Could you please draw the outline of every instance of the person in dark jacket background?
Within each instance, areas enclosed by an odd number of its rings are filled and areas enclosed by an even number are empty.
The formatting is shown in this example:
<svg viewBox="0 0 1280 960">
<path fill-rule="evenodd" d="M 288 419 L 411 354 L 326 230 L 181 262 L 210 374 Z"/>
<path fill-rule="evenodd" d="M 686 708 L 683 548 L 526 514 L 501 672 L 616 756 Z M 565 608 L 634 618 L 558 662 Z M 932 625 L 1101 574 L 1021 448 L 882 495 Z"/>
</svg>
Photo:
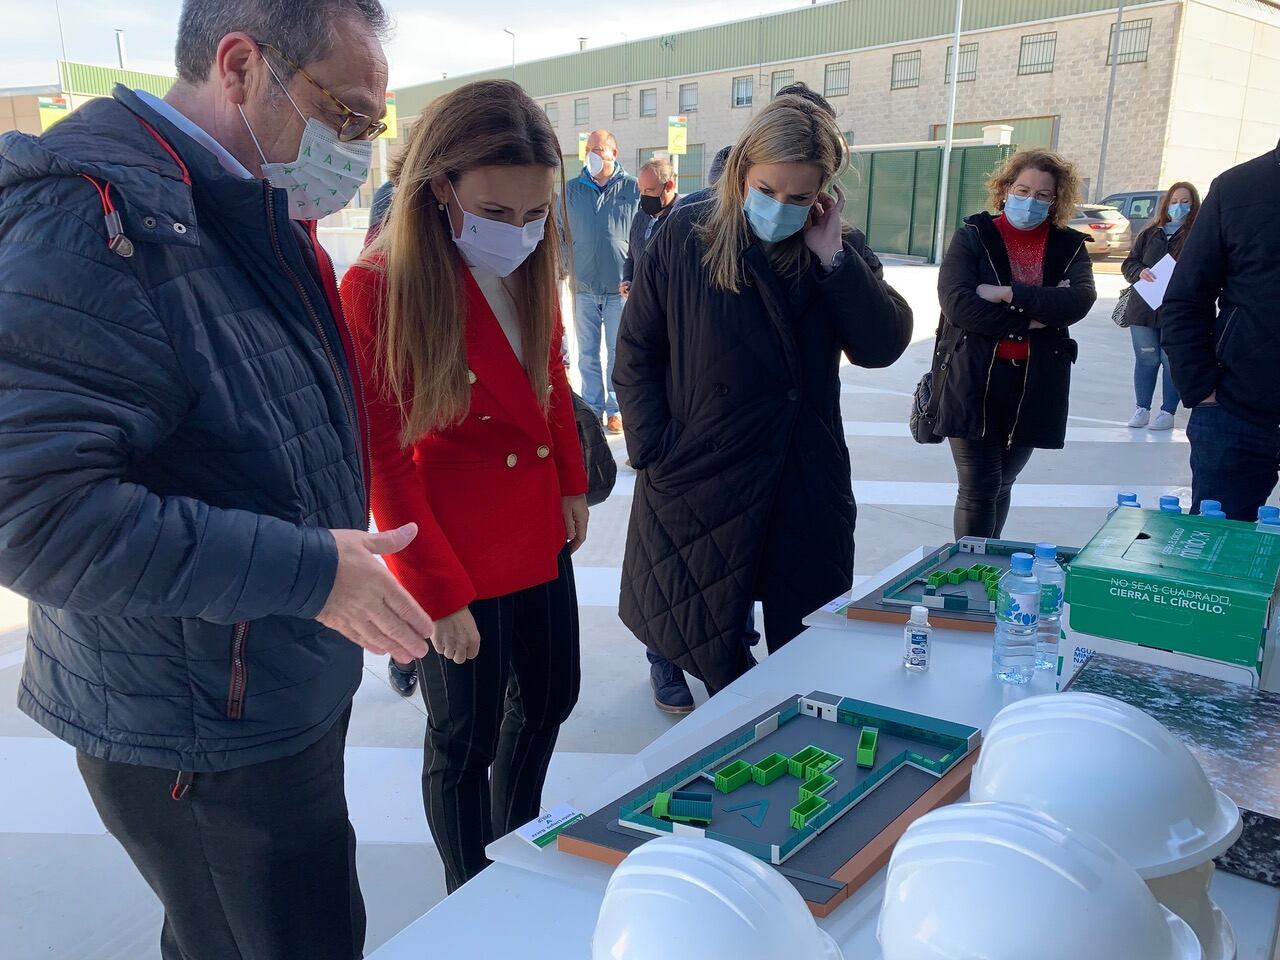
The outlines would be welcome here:
<svg viewBox="0 0 1280 960">
<path fill-rule="evenodd" d="M 853 569 L 855 507 L 840 411 L 840 356 L 866 367 L 888 366 L 902 354 L 911 339 L 911 310 L 863 256 L 864 238 L 842 224 L 843 197 L 835 183 L 847 164 L 848 148 L 831 115 L 800 96 L 776 98 L 750 122 L 731 154 L 715 199 L 677 209 L 639 263 L 620 333 L 615 380 L 628 425 L 627 446 L 637 477 L 622 574 L 620 617 L 647 646 L 719 691 L 753 663 L 743 641 L 743 625 L 755 600 L 763 601 L 766 641 L 774 651 L 801 632 L 803 615 L 850 587 Z"/>
<path fill-rule="evenodd" d="M 1224 172 L 1212 184 L 1171 279 L 1162 308 L 1162 340 L 1181 399 L 1192 410 L 1186 431 L 1191 445 L 1194 511 L 1203 499 L 1219 500 L 1228 518 L 1251 522 L 1276 486 L 1280 456 L 1280 320 L 1276 310 L 1280 293 L 1280 148 Z"/>
<path fill-rule="evenodd" d="M 1130 330 L 1135 356 L 1134 378 L 1136 409 L 1128 424 L 1132 428 L 1147 427 L 1155 432 L 1172 429 L 1180 399 L 1169 367 L 1169 360 L 1160 343 L 1161 310 L 1155 310 L 1134 290 L 1128 295 L 1125 318 Z M 1200 207 L 1199 193 L 1190 182 L 1178 182 L 1162 196 L 1156 216 L 1135 240 L 1131 252 L 1122 265 L 1122 273 L 1129 284 L 1156 279 L 1150 270 L 1167 255 L 1177 260 Z M 1164 373 L 1161 409 L 1153 418 L 1151 412 L 1156 385 L 1162 368 Z"/>
<path fill-rule="evenodd" d="M 1036 448 L 1057 449 L 1064 446 L 1071 370 L 1078 350 L 1066 329 L 1085 317 L 1097 297 L 1084 235 L 1067 227 L 1079 197 L 1079 180 L 1074 165 L 1054 153 L 1039 149 L 1023 151 L 1010 158 L 988 181 L 989 203 L 998 215 L 983 212 L 968 218 L 954 236 L 939 273 L 938 288 L 942 314 L 936 340 L 933 374 L 937 416 L 935 435 L 949 438 L 960 484 L 954 514 L 955 537 L 1000 537 L 1009 512 L 1012 487 Z"/>
<path fill-rule="evenodd" d="M 632 221 L 627 252 L 619 291 L 623 297 L 627 297 L 634 274 L 636 262 L 660 224 L 671 211 L 677 199 L 677 187 L 671 160 L 656 158 L 645 163 L 637 173 L 637 182 L 640 193 L 639 207 Z"/>
<path fill-rule="evenodd" d="M 18 707 L 72 747 L 96 810 L 164 905 L 163 958 L 300 957 L 347 960 L 362 956 L 365 919 L 343 786 L 344 745 L 351 701 L 362 675 L 362 650 L 424 656 L 433 625 L 377 558 L 409 544 L 414 527 L 368 535 L 362 390 L 350 371 L 347 336 L 330 262 L 316 239 L 314 219 L 325 207 L 268 184 L 290 166 L 292 183 L 328 184 L 327 204 L 340 207 L 357 190 L 383 107 L 387 72 L 378 37 L 388 21 L 375 0 L 318 0 L 299 12 L 274 3 L 186 0 L 177 39 L 178 81 L 164 100 L 123 88 L 88 104 L 37 139 L 13 132 L 0 139 L 0 428 L 0 583 L 33 601 Z M 354 166 L 349 178 L 300 156 L 319 139 Z"/>
</svg>

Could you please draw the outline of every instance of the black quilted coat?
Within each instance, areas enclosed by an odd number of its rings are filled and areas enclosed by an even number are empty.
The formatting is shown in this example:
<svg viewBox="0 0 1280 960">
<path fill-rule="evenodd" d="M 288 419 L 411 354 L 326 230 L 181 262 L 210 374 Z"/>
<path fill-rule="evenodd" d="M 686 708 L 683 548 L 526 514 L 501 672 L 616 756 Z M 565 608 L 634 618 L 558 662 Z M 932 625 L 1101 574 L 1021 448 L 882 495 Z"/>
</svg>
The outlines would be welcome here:
<svg viewBox="0 0 1280 960">
<path fill-rule="evenodd" d="M 614 377 L 627 427 L 628 453 L 638 473 L 622 574 L 620 617 L 647 646 L 718 689 L 745 669 L 742 634 L 753 601 L 781 604 L 807 613 L 850 587 L 853 569 L 855 511 L 849 457 L 841 424 L 839 367 L 842 353 L 861 366 L 880 367 L 894 363 L 909 343 L 913 320 L 907 303 L 883 281 L 879 264 L 857 232 L 847 235 L 845 264 L 826 276 L 815 266 L 798 278 L 779 280 L 759 244 L 747 248 L 744 265 L 748 283 L 738 295 L 714 289 L 701 262 L 705 249 L 692 230 L 715 201 L 679 207 L 651 243 L 639 265 L 619 333 Z"/>
</svg>

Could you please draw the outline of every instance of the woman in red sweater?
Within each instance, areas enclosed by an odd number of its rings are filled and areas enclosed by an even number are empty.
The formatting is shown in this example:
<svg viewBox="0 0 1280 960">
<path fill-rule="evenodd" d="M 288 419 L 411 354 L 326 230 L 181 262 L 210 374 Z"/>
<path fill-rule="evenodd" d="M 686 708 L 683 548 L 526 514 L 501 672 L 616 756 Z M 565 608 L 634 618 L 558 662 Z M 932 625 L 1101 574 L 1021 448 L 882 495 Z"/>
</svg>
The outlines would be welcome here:
<svg viewBox="0 0 1280 960">
<path fill-rule="evenodd" d="M 587 483 L 560 346 L 557 276 L 560 269 L 552 186 L 561 161 L 557 139 L 543 111 L 513 82 L 488 81 L 468 85 L 433 102 L 413 128 L 386 226 L 342 282 L 342 299 L 356 337 L 360 372 L 369 385 L 373 515 L 381 530 L 413 522 L 421 531 L 411 546 L 388 560 L 393 573 L 436 621 L 433 649 L 415 668 L 429 716 L 422 789 L 428 822 L 441 854 L 450 893 L 486 866 L 485 845 L 539 814 L 542 788 L 558 731 L 576 703 L 579 686 L 579 633 L 571 554 L 586 538 Z"/>
<path fill-rule="evenodd" d="M 1061 449 L 1065 440 L 1071 372 L 1078 351 L 1068 329 L 1087 315 L 1096 298 L 1090 258 L 1084 247 L 1086 237 L 1067 226 L 1079 197 L 1079 179 L 1073 164 L 1053 152 L 1038 149 L 1018 152 L 990 176 L 988 186 L 990 209 L 967 218 L 956 233 L 940 267 L 938 290 L 942 311 L 932 368 L 936 437 L 948 437 L 957 472 L 958 492 L 954 512 L 955 537 L 1001 537 L 1009 511 L 1014 483 L 1036 449 Z"/>
</svg>

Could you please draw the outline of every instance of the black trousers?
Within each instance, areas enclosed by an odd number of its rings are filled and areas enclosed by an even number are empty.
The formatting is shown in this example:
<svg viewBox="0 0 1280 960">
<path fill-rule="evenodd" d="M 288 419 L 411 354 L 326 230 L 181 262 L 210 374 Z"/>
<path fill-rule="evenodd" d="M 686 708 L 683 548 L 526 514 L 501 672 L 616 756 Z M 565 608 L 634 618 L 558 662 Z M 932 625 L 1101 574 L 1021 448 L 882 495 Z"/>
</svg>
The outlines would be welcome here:
<svg viewBox="0 0 1280 960">
<path fill-rule="evenodd" d="M 427 821 L 444 863 L 447 890 L 451 893 L 489 865 L 484 848 L 493 840 L 539 816 L 544 783 L 561 724 L 570 716 L 580 689 L 579 624 L 575 584 L 568 548 L 559 557 L 559 575 L 554 581 L 499 598 L 475 601 L 470 608 L 481 637 L 479 656 L 461 666 L 432 653 L 418 663 L 419 679 L 428 714 L 422 786 Z"/>
<path fill-rule="evenodd" d="M 977 440 L 950 438 L 949 442 L 958 477 L 958 490 L 953 519 L 954 537 L 976 537 L 997 538 L 1001 536 L 1010 508 L 1012 486 L 1032 455 L 1033 448 L 1025 446 L 1008 446 L 1008 439 L 1015 426 L 1025 375 L 1025 366 L 1008 361 L 996 360 L 993 368 L 986 403 L 986 436 Z"/>
<path fill-rule="evenodd" d="M 173 799 L 176 771 L 111 762 L 78 753 L 79 769 L 101 818 L 161 901 L 165 911 L 160 943 L 163 960 L 349 960 L 363 956 L 366 913 L 356 874 L 356 839 L 349 821 L 344 790 L 344 749 L 350 709 L 319 741 L 294 756 L 222 772 L 194 774 L 184 799 Z"/>
</svg>

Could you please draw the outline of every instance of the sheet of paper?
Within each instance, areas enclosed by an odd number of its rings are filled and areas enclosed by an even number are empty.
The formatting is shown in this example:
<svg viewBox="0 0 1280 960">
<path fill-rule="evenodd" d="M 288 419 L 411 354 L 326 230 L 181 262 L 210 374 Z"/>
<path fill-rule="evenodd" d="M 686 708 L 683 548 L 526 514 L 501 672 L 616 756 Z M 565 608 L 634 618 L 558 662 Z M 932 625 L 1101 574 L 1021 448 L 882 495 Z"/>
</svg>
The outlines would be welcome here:
<svg viewBox="0 0 1280 960">
<path fill-rule="evenodd" d="M 561 804 L 535 820 L 519 828 L 516 832 L 521 838 L 539 848 L 544 848 L 550 845 L 565 828 L 584 819 L 584 815 L 569 804 Z"/>
<path fill-rule="evenodd" d="M 1169 281 L 1177 264 L 1171 255 L 1166 254 L 1161 260 L 1150 269 L 1157 279 L 1153 281 L 1140 280 L 1133 285 L 1133 290 L 1141 296 L 1153 310 L 1159 309 L 1163 302 Z"/>
</svg>

